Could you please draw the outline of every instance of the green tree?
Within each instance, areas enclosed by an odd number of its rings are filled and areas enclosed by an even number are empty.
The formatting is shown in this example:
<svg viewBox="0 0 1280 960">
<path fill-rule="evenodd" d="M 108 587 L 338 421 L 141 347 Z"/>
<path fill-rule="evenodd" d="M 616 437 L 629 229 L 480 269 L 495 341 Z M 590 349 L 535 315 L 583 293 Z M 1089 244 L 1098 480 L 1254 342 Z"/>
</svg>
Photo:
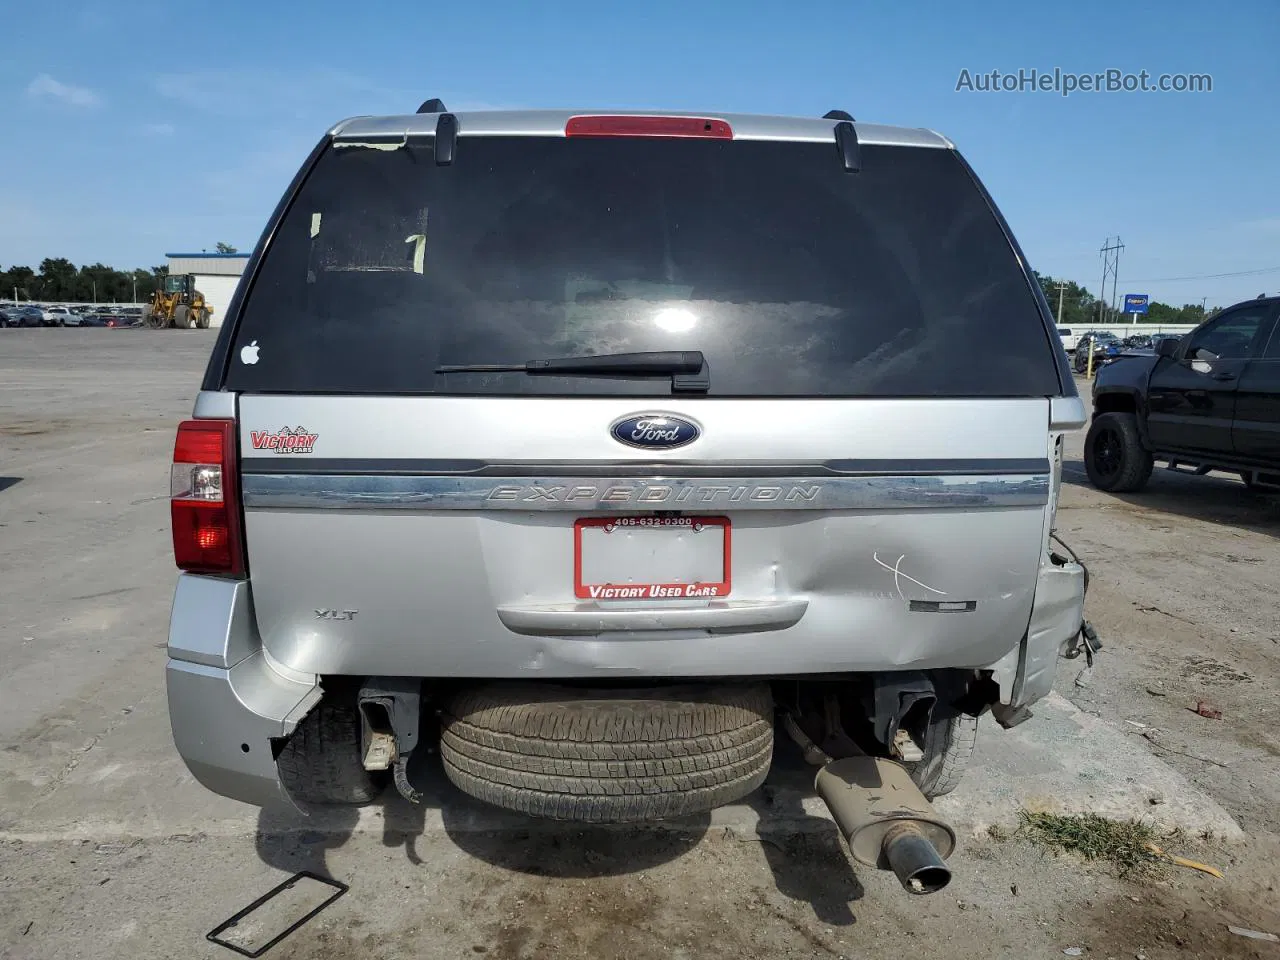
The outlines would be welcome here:
<svg viewBox="0 0 1280 960">
<path fill-rule="evenodd" d="M 222 254 L 233 254 L 237 253 L 237 248 L 223 242 L 216 242 L 216 252 Z"/>
<path fill-rule="evenodd" d="M 40 263 L 39 276 L 35 282 L 39 298 L 48 300 L 74 299 L 77 277 L 77 268 L 72 262 L 64 258 L 46 258 Z"/>
<path fill-rule="evenodd" d="M 1097 299 L 1084 287 L 1072 281 L 1061 280 L 1063 287 L 1059 289 L 1059 278 L 1035 273 L 1036 279 L 1040 284 L 1055 320 L 1058 316 L 1060 299 L 1062 308 L 1061 324 L 1066 327 L 1078 327 L 1096 324 L 1098 308 Z"/>
<path fill-rule="evenodd" d="M 154 269 L 148 270 L 138 268 L 132 271 L 130 276 L 132 289 L 131 290 L 131 297 L 136 290 L 136 300 L 141 301 L 149 300 L 157 287 L 157 275 Z"/>
<path fill-rule="evenodd" d="M 1212 313 L 1221 308 L 1215 306 L 1207 309 L 1199 303 L 1191 303 L 1185 304 L 1178 310 L 1179 319 L 1175 322 L 1184 323 L 1200 323 Z"/>
<path fill-rule="evenodd" d="M 49 258 L 41 262 L 38 273 L 30 267 L 15 265 L 6 270 L 0 270 L 0 299 L 16 298 L 23 300 L 90 302 L 96 297 L 98 302 L 130 302 L 136 294 L 139 301 L 149 300 L 168 272 L 167 265 L 123 271 L 99 262 L 78 268 L 66 258 Z"/>
<path fill-rule="evenodd" d="M 101 263 L 81 266 L 74 298 L 80 301 L 117 302 L 128 301 L 132 295 L 132 285 L 128 275 Z"/>
<path fill-rule="evenodd" d="M 30 267 L 15 265 L 8 270 L 0 273 L 0 298 L 15 298 L 29 300 L 34 298 L 34 287 L 35 273 Z"/>
</svg>

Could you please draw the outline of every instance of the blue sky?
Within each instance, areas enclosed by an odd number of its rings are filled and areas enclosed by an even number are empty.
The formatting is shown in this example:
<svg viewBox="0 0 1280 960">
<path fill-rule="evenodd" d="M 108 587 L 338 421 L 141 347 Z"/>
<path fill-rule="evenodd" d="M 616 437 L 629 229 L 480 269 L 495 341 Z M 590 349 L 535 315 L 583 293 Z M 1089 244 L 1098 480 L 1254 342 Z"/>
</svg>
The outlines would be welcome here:
<svg viewBox="0 0 1280 960">
<path fill-rule="evenodd" d="M 0 63 L 0 264 L 36 263 L 47 255 L 130 268 L 162 263 L 165 251 L 211 249 L 219 240 L 250 249 L 291 174 L 326 127 L 346 115 L 412 112 L 424 98 L 440 95 L 451 108 L 581 106 L 816 114 L 841 106 L 859 119 L 938 129 L 954 140 L 990 188 L 1036 269 L 1098 288 L 1103 238 L 1122 236 L 1121 292 L 1148 292 L 1163 301 L 1225 303 L 1280 287 L 1280 2 L 916 3 L 571 2 L 446 4 L 311 0 L 306 5 L 236 0 L 194 4 L 173 0 L 9 4 Z M 1212 74 L 1212 93 L 956 93 L 959 74 L 1056 67 L 1080 74 L 1106 70 Z M 1162 279 L 1271 269 L 1248 276 L 1174 281 Z"/>
</svg>

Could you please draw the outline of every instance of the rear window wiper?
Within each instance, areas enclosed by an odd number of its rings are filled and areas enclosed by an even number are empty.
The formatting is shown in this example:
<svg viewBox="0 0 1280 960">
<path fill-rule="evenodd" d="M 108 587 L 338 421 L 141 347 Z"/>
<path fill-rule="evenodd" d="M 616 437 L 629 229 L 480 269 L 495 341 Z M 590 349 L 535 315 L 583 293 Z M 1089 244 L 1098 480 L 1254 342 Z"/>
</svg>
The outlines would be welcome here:
<svg viewBox="0 0 1280 960">
<path fill-rule="evenodd" d="M 673 392 L 707 392 L 709 388 L 709 367 L 701 351 L 649 351 L 645 352 L 536 360 L 518 364 L 479 364 L 445 365 L 436 368 L 436 373 L 487 373 L 520 372 L 533 376 L 567 376 L 641 378 L 671 376 Z"/>
</svg>

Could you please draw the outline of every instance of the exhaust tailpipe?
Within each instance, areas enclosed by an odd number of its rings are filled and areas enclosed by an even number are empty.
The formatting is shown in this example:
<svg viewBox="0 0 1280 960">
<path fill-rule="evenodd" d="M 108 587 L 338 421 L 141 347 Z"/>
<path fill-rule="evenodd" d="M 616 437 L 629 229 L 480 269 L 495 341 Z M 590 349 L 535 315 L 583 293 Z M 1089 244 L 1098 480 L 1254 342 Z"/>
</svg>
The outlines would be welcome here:
<svg viewBox="0 0 1280 960">
<path fill-rule="evenodd" d="M 916 824 L 909 822 L 892 825 L 885 835 L 883 850 L 890 867 L 908 892 L 922 895 L 939 891 L 949 885 L 951 873 L 934 845 Z"/>
<path fill-rule="evenodd" d="M 952 876 L 944 861 L 956 848 L 955 830 L 940 818 L 901 765 L 887 759 L 859 756 L 831 761 L 818 771 L 814 785 L 846 840 L 855 859 L 864 864 L 893 871 L 909 894 L 925 895 L 946 888 Z"/>
</svg>

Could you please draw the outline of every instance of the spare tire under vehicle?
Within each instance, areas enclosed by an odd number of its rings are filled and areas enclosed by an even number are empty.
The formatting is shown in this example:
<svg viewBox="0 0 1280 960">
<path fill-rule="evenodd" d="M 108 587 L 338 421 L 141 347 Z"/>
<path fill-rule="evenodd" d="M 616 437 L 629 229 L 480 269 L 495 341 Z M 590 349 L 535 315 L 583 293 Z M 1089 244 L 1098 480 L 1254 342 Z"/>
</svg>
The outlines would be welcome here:
<svg viewBox="0 0 1280 960">
<path fill-rule="evenodd" d="M 641 821 L 697 814 L 740 799 L 762 784 L 770 767 L 773 745 L 773 700 L 768 684 L 718 684 L 606 689 L 513 683 L 496 683 L 469 688 L 452 698 L 442 715 L 441 752 L 447 777 L 462 791 L 478 799 L 525 814 L 553 819 L 600 823 Z"/>
</svg>

